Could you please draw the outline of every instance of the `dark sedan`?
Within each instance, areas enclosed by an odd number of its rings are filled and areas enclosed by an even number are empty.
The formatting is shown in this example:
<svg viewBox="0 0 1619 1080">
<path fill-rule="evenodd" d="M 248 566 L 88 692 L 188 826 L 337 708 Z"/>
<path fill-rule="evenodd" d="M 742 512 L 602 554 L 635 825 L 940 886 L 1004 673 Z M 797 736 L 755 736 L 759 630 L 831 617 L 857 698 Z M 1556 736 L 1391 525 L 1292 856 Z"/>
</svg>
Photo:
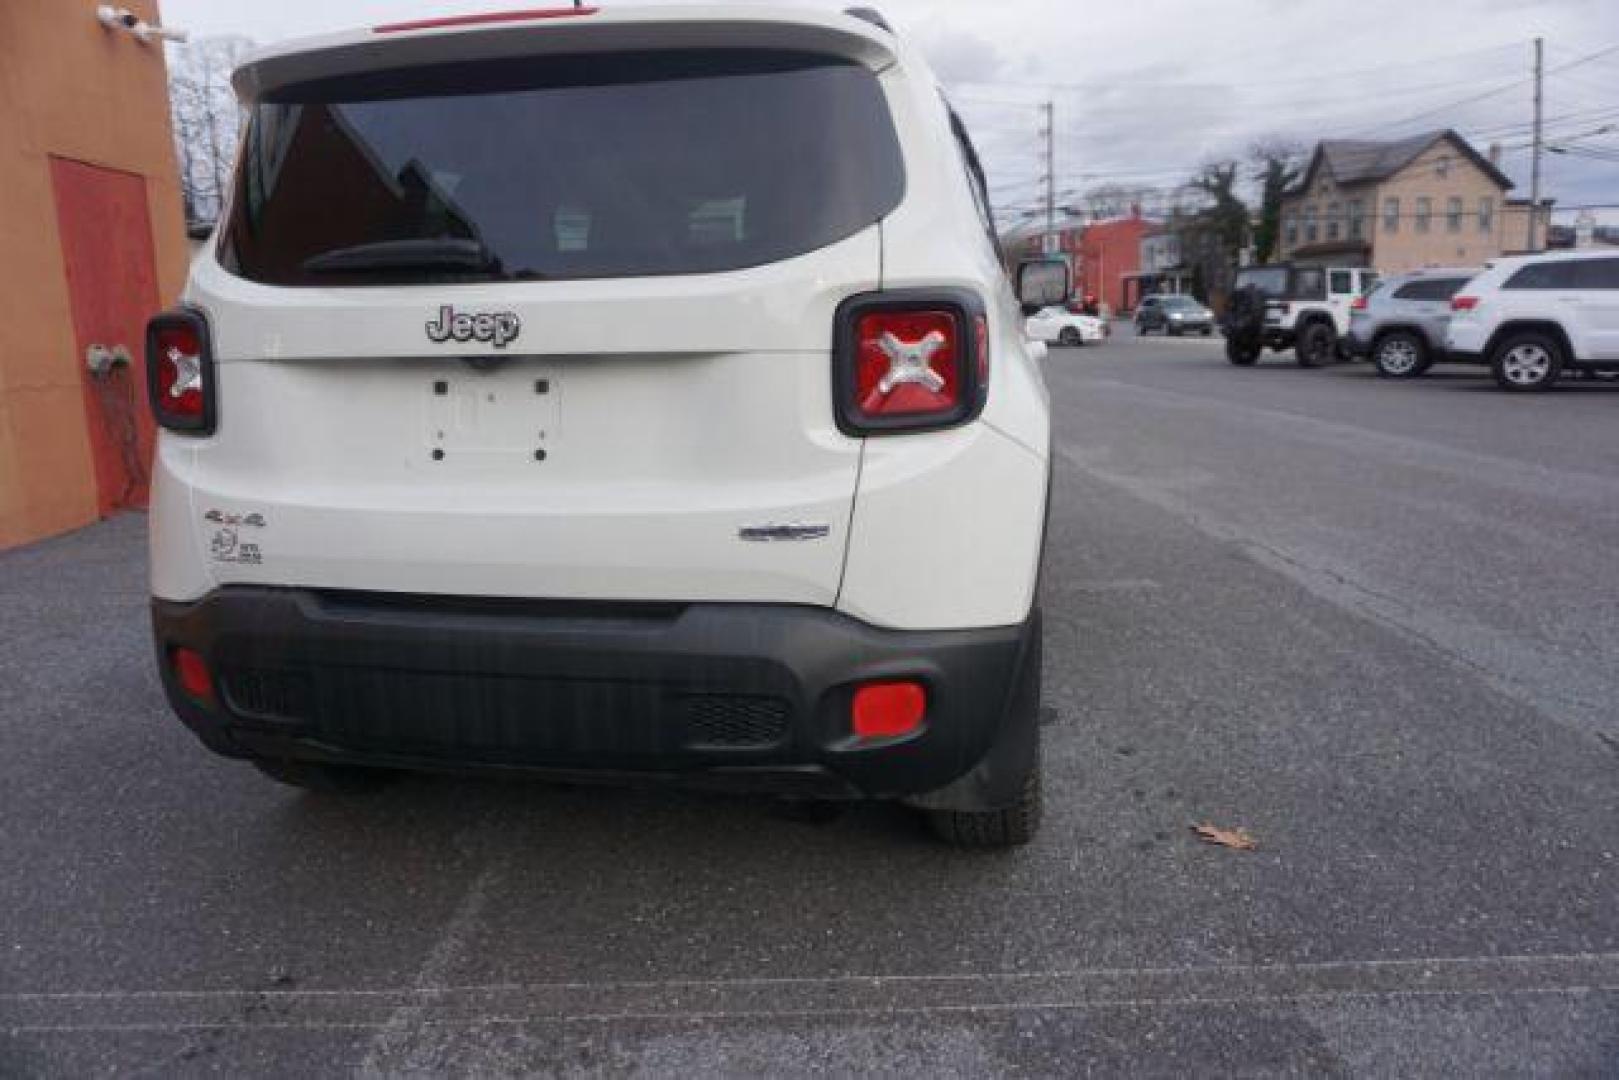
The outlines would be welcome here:
<svg viewBox="0 0 1619 1080">
<path fill-rule="evenodd" d="M 1136 313 L 1135 323 L 1138 334 L 1159 330 L 1170 336 L 1196 332 L 1208 337 L 1214 331 L 1214 316 L 1210 310 L 1191 297 L 1178 295 L 1144 297 Z"/>
</svg>

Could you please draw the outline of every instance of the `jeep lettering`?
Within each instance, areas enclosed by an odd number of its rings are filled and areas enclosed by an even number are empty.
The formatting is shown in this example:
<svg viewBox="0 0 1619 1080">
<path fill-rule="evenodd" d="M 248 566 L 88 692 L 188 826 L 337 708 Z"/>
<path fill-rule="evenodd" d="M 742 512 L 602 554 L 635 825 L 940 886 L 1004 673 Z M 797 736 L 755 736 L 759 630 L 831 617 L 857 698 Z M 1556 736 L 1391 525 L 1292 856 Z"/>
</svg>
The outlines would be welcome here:
<svg viewBox="0 0 1619 1080">
<path fill-rule="evenodd" d="M 437 320 L 426 323 L 427 337 L 436 343 L 452 340 L 459 342 L 475 341 L 492 343 L 496 348 L 503 348 L 518 337 L 520 330 L 520 321 L 517 315 L 511 312 L 467 314 L 455 312 L 453 306 L 445 305 L 440 308 Z"/>
</svg>

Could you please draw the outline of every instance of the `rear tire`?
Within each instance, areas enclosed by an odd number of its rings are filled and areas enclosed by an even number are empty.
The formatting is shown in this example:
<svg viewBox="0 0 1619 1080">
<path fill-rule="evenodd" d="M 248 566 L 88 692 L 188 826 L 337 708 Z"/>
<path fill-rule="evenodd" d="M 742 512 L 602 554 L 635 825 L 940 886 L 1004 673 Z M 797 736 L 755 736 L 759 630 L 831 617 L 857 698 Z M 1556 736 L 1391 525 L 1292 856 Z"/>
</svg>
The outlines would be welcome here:
<svg viewBox="0 0 1619 1080">
<path fill-rule="evenodd" d="M 1497 383 L 1503 389 L 1515 392 L 1534 392 L 1549 389 L 1558 379 L 1565 363 L 1561 346 L 1552 338 L 1544 333 L 1529 331 L 1510 335 L 1497 346 L 1491 357 L 1491 368 Z"/>
<path fill-rule="evenodd" d="M 927 812 L 928 823 L 938 837 L 952 846 L 965 849 L 1003 849 L 1027 844 L 1037 832 L 1043 813 L 1043 807 L 1040 759 L 1038 754 L 1023 781 L 1017 801 L 1009 807 L 984 811 L 932 810 Z"/>
<path fill-rule="evenodd" d="M 1066 347 L 1083 347 L 1083 337 L 1078 330 L 1070 326 L 1061 329 L 1058 336 L 1059 344 Z"/>
<path fill-rule="evenodd" d="M 1336 335 L 1330 324 L 1318 320 L 1307 325 L 1299 334 L 1295 349 L 1296 359 L 1299 366 L 1305 368 L 1314 368 L 1324 365 L 1333 358 L 1336 347 Z"/>
<path fill-rule="evenodd" d="M 1227 338 L 1225 344 L 1225 351 L 1228 361 L 1235 366 L 1251 366 L 1255 364 L 1261 355 L 1262 349 L 1259 345 L 1246 344 L 1231 338 Z"/>
<path fill-rule="evenodd" d="M 281 783 L 316 793 L 335 795 L 359 795 L 368 794 L 387 786 L 396 778 L 396 774 L 388 770 L 276 759 L 260 759 L 252 762 L 260 772 Z"/>
<path fill-rule="evenodd" d="M 1373 346 L 1372 359 L 1379 375 L 1390 379 L 1406 379 L 1419 377 L 1425 373 L 1431 364 L 1426 343 L 1416 334 L 1409 331 L 1397 330 L 1380 337 Z"/>
</svg>

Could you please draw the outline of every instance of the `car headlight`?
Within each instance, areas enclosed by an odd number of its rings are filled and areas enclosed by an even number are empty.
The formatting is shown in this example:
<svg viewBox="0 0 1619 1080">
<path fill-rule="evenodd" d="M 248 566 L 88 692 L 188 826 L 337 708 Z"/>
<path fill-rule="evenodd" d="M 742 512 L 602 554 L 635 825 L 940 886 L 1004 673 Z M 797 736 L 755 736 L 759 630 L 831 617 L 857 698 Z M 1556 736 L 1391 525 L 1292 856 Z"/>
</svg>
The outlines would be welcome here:
<svg viewBox="0 0 1619 1080">
<path fill-rule="evenodd" d="M 1183 314 L 1178 312 L 1173 312 L 1175 313 L 1170 313 L 1169 317 L 1173 320 L 1180 320 L 1184 318 Z"/>
</svg>

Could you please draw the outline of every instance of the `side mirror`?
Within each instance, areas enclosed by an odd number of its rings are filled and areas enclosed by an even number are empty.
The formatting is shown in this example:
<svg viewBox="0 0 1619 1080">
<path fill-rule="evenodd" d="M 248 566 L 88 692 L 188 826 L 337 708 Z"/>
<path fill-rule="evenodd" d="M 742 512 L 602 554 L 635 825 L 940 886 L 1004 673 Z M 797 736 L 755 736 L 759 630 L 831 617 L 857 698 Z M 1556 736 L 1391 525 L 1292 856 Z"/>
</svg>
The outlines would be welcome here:
<svg viewBox="0 0 1619 1080">
<path fill-rule="evenodd" d="M 1041 259 L 1022 262 L 1017 265 L 1015 282 L 1017 295 L 1025 315 L 1031 315 L 1046 307 L 1062 303 L 1067 300 L 1072 288 L 1072 275 L 1070 267 L 1065 261 L 1052 259 Z"/>
</svg>

